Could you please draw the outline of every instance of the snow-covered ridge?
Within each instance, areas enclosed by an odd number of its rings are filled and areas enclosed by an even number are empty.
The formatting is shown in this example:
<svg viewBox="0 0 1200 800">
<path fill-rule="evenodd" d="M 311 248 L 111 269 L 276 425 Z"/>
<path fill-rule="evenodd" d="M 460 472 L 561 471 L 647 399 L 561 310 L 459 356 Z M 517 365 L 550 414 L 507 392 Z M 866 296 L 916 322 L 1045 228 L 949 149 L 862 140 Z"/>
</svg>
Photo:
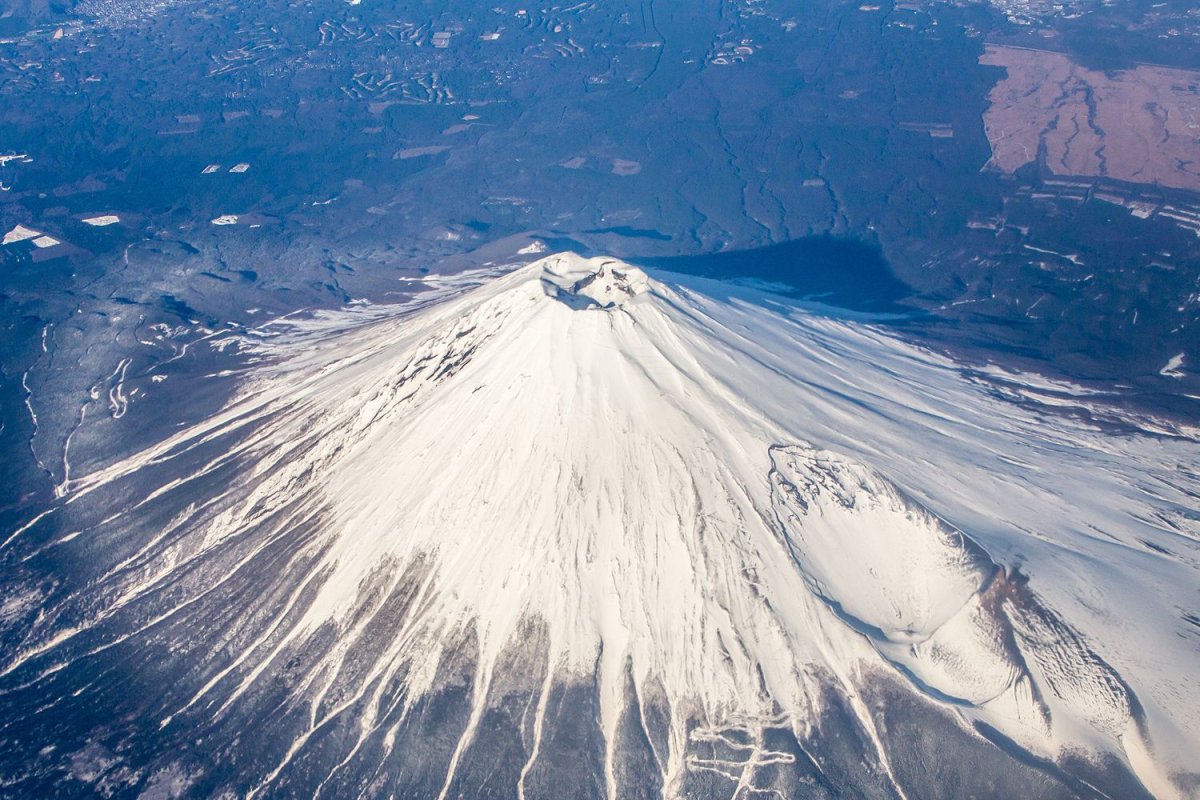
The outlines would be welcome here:
<svg viewBox="0 0 1200 800">
<path fill-rule="evenodd" d="M 1195 611 L 1200 534 L 1192 504 L 1200 494 L 1197 442 L 1134 436 L 1115 438 L 1075 421 L 1042 416 L 997 399 L 952 363 L 867 326 L 773 304 L 751 290 L 710 297 L 705 282 L 664 283 L 629 265 L 562 253 L 413 312 L 359 308 L 259 343 L 264 358 L 239 400 L 219 416 L 103 473 L 75 479 L 68 506 L 189 457 L 220 436 L 238 440 L 213 463 L 241 463 L 239 484 L 215 495 L 202 488 L 186 510 L 82 595 L 48 612 L 2 674 L 76 656 L 87 632 L 168 586 L 172 604 L 189 602 L 182 576 L 198 562 L 255 565 L 287 529 L 310 524 L 285 610 L 253 630 L 162 725 L 207 708 L 218 714 L 254 691 L 290 655 L 336 630 L 316 669 L 296 680 L 286 702 L 311 708 L 310 726 L 259 788 L 265 791 L 330 717 L 361 701 L 359 746 L 388 725 L 389 686 L 401 681 L 405 707 L 440 689 L 443 664 L 469 639 L 480 667 L 472 681 L 473 712 L 455 754 L 469 750 L 496 678 L 533 625 L 543 631 L 551 669 L 530 713 L 544 716 L 551 682 L 565 676 L 598 685 L 611 797 L 616 791 L 613 749 L 630 679 L 639 697 L 664 695 L 672 746 L 661 764 L 666 796 L 675 797 L 689 768 L 685 744 L 697 731 L 785 723 L 798 732 L 821 727 L 823 687 L 836 682 L 865 730 L 876 728 L 859 690 L 868 675 L 883 670 L 967 724 L 983 722 L 1041 758 L 1106 754 L 1127 765 L 1157 797 L 1188 796 L 1182 776 L 1200 745 L 1195 641 L 1182 614 Z M 410 580 L 410 612 L 379 630 L 388 597 Z M 215 465 L 202 464 L 150 493 L 202 485 Z M 58 618 L 84 620 L 68 630 L 55 626 Z"/>
</svg>

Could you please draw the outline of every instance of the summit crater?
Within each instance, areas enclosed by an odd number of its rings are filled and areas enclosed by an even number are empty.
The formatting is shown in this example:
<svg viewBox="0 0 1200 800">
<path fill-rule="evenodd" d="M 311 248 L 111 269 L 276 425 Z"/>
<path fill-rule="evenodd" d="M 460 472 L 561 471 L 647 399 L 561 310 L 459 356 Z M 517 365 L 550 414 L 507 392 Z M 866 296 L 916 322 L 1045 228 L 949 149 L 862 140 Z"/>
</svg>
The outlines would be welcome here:
<svg viewBox="0 0 1200 800">
<path fill-rule="evenodd" d="M 644 270 L 613 258 L 601 257 L 587 259 L 573 253 L 565 253 L 544 259 L 542 263 L 542 282 L 548 295 L 577 310 L 612 310 L 634 300 L 651 289 L 650 280 Z"/>
</svg>

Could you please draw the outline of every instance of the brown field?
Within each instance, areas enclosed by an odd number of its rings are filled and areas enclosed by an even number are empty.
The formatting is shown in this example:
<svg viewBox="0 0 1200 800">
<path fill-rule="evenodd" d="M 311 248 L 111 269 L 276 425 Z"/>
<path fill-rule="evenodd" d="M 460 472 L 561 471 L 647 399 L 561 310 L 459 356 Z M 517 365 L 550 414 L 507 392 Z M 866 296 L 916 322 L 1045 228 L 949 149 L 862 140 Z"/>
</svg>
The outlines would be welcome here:
<svg viewBox="0 0 1200 800">
<path fill-rule="evenodd" d="M 980 63 L 1004 67 L 1008 74 L 989 93 L 990 106 L 983 117 L 992 152 L 988 166 L 1009 173 L 1038 158 L 1040 148 L 1045 147 L 1045 167 L 1063 176 L 1104 176 L 1120 180 L 1200 191 L 1200 72 L 1145 65 L 1111 75 L 1083 68 L 1064 54 L 1013 47 L 988 46 Z"/>
</svg>

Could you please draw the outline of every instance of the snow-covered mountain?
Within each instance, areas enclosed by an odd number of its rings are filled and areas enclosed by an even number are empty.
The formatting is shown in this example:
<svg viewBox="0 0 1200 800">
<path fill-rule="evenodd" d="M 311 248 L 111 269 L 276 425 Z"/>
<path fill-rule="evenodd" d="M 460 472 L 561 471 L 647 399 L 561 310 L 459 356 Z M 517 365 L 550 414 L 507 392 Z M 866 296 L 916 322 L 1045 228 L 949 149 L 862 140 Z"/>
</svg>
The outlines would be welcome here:
<svg viewBox="0 0 1200 800">
<path fill-rule="evenodd" d="M 562 254 L 404 309 L 367 307 L 269 327 L 240 343 L 257 358 L 240 396 L 212 419 L 64 487 L 58 504 L 7 537 L 1 553 L 17 587 L 2 603 L 3 785 L 18 793 L 90 782 L 117 792 L 152 777 L 193 796 L 480 798 L 651 797 L 1196 797 L 1200 791 L 1200 557 L 1200 446 L 1195 433 L 1104 415 L 1084 391 L 1014 375 L 982 376 L 865 323 L 797 308 L 755 290 L 690 279 L 660 281 L 625 263 Z"/>
</svg>

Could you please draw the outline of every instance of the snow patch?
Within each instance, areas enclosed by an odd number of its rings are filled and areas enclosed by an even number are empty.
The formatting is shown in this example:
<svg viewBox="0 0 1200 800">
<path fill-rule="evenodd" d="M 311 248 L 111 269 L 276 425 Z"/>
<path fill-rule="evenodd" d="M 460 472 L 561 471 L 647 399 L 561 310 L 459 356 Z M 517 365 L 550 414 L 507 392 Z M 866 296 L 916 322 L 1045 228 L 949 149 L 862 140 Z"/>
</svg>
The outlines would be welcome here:
<svg viewBox="0 0 1200 800">
<path fill-rule="evenodd" d="M 18 223 L 14 228 L 5 235 L 0 245 L 7 245 L 26 240 L 42 236 L 41 232 L 27 227 Z"/>
<path fill-rule="evenodd" d="M 1164 366 L 1159 372 L 1160 375 L 1167 377 L 1180 378 L 1184 377 L 1185 373 L 1180 369 L 1184 363 L 1186 354 L 1183 351 L 1170 358 Z"/>
</svg>

